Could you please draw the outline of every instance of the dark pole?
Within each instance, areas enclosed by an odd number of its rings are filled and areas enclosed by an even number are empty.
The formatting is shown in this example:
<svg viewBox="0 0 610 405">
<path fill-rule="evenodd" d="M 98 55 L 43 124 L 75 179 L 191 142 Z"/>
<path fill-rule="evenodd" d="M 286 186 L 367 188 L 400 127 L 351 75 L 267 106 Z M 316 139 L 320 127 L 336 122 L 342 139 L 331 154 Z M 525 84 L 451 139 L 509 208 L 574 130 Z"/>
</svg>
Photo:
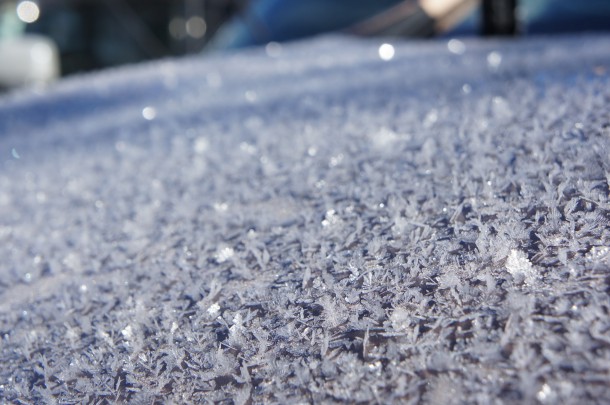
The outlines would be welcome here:
<svg viewBox="0 0 610 405">
<path fill-rule="evenodd" d="M 517 4 L 517 0 L 483 0 L 482 5 L 482 16 L 483 22 L 482 27 L 483 35 L 488 36 L 509 36 L 516 35 L 517 31 L 517 19 L 516 14 Z"/>
</svg>

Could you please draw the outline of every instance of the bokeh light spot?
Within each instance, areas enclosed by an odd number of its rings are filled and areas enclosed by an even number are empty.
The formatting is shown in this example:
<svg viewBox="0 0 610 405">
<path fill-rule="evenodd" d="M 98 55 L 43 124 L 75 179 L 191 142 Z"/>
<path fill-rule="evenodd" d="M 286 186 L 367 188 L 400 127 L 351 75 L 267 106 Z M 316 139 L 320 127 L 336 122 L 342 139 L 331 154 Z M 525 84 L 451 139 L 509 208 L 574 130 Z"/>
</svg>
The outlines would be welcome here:
<svg viewBox="0 0 610 405">
<path fill-rule="evenodd" d="M 385 43 L 379 47 L 378 53 L 379 51 L 379 56 L 382 60 L 387 61 L 392 60 L 395 54 L 395 50 L 394 48 L 391 44 Z"/>
<path fill-rule="evenodd" d="M 186 31 L 191 38 L 199 39 L 203 37 L 206 33 L 207 27 L 205 20 L 201 17 L 197 16 L 193 16 L 187 20 L 186 25 Z"/>
<path fill-rule="evenodd" d="M 17 6 L 16 10 L 18 18 L 22 21 L 26 23 L 32 23 L 38 20 L 40 15 L 40 11 L 39 7 L 35 2 L 26 0 L 27 1 L 21 1 Z"/>
</svg>

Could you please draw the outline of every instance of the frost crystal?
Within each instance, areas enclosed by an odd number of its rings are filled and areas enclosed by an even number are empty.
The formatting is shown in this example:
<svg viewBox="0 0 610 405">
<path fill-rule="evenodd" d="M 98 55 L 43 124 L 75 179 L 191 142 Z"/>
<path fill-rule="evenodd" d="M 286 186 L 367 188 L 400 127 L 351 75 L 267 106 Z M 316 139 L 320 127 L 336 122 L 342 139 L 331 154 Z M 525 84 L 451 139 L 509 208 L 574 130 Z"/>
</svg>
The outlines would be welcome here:
<svg viewBox="0 0 610 405">
<path fill-rule="evenodd" d="M 234 256 L 234 252 L 233 248 L 229 247 L 221 247 L 217 252 L 215 256 L 216 260 L 220 263 L 223 263 L 230 259 Z"/>
<path fill-rule="evenodd" d="M 527 258 L 524 253 L 518 250 L 514 249 L 509 252 L 506 262 L 506 268 L 512 275 L 516 277 L 520 277 L 524 278 L 526 283 L 530 284 L 536 280 L 536 273 L 531 263 Z"/>
<path fill-rule="evenodd" d="M 220 307 L 218 303 L 214 303 L 208 307 L 207 312 L 210 316 L 215 317 L 219 314 L 220 310 Z"/>
<path fill-rule="evenodd" d="M 391 323 L 394 330 L 401 331 L 407 330 L 410 325 L 411 318 L 411 314 L 406 310 L 402 308 L 395 308 L 390 318 Z"/>
<path fill-rule="evenodd" d="M 127 325 L 121 332 L 121 333 L 126 340 L 132 340 L 134 337 L 133 333 L 133 329 L 131 325 Z"/>
</svg>

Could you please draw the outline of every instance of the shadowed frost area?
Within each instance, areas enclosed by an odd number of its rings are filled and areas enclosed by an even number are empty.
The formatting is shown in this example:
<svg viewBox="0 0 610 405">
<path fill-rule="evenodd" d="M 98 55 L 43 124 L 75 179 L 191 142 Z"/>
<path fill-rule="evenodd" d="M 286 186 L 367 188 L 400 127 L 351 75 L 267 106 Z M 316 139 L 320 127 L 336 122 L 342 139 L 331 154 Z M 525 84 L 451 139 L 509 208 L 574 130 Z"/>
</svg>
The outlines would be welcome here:
<svg viewBox="0 0 610 405">
<path fill-rule="evenodd" d="M 69 79 L 46 92 L 18 92 L 0 99 L 0 400 L 13 403 L 339 403 L 589 403 L 610 401 L 610 108 L 609 36 L 579 36 L 498 41 L 464 40 L 408 43 L 327 38 L 200 59 L 169 60 Z"/>
</svg>

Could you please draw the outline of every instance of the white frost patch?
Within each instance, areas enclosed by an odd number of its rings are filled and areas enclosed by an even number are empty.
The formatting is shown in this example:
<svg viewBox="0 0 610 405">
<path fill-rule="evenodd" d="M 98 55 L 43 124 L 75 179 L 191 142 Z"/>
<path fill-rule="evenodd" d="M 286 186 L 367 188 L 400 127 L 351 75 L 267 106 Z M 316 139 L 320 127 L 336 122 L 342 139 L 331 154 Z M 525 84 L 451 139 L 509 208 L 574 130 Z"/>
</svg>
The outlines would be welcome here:
<svg viewBox="0 0 610 405">
<path fill-rule="evenodd" d="M 243 319 L 242 317 L 239 313 L 234 316 L 233 321 L 233 325 L 229 328 L 230 336 L 234 339 L 238 337 L 241 333 L 243 329 Z"/>
<path fill-rule="evenodd" d="M 344 155 L 341 153 L 337 155 L 331 157 L 329 161 L 329 167 L 335 167 L 339 165 L 343 162 L 344 158 Z"/>
<path fill-rule="evenodd" d="M 496 51 L 491 51 L 487 56 L 487 62 L 489 67 L 493 70 L 494 70 L 498 69 L 503 59 L 502 54 Z"/>
<path fill-rule="evenodd" d="M 495 116 L 500 119 L 507 119 L 512 118 L 513 112 L 508 100 L 499 96 L 497 96 L 492 98 L 492 110 Z"/>
<path fill-rule="evenodd" d="M 506 265 L 507 270 L 517 279 L 521 280 L 522 278 L 526 284 L 532 284 L 536 279 L 536 273 L 531 263 L 527 258 L 525 254 L 519 250 L 513 249 L 509 254 L 507 258 Z"/>
<path fill-rule="evenodd" d="M 392 147 L 395 143 L 395 142 L 400 140 L 401 138 L 408 139 L 408 136 L 403 136 L 403 137 L 390 129 L 386 127 L 382 127 L 380 130 L 374 133 L 370 136 L 373 146 L 380 149 Z"/>
<path fill-rule="evenodd" d="M 204 137 L 199 137 L 193 141 L 193 149 L 196 154 L 202 154 L 206 152 L 209 148 L 209 144 L 208 140 Z"/>
<path fill-rule="evenodd" d="M 323 227 L 327 227 L 340 223 L 341 221 L 340 217 L 339 217 L 334 209 L 331 209 L 327 211 L 325 215 L 325 219 L 321 222 Z"/>
<path fill-rule="evenodd" d="M 390 317 L 390 321 L 394 330 L 399 331 L 403 331 L 408 329 L 410 325 L 411 316 L 407 310 L 403 308 L 396 308 Z"/>
<path fill-rule="evenodd" d="M 216 211 L 219 212 L 224 212 L 228 211 L 229 207 L 228 203 L 224 202 L 215 202 L 213 206 Z"/>
<path fill-rule="evenodd" d="M 433 109 L 428 112 L 424 118 L 423 122 L 423 126 L 426 128 L 430 128 L 431 127 L 437 122 L 439 118 L 439 114 L 437 109 Z"/>
<path fill-rule="evenodd" d="M 225 262 L 234 256 L 234 252 L 233 248 L 226 246 L 228 247 L 223 247 L 218 249 L 216 253 L 215 258 L 218 263 L 223 263 Z"/>
<path fill-rule="evenodd" d="M 218 315 L 220 311 L 220 307 L 218 303 L 214 303 L 208 307 L 207 312 L 210 316 L 214 317 L 218 316 Z"/>
<path fill-rule="evenodd" d="M 465 43 L 457 39 L 452 39 L 447 42 L 447 47 L 450 52 L 454 54 L 461 55 L 465 53 L 466 49 Z"/>
<path fill-rule="evenodd" d="M 78 254 L 71 252 L 63 259 L 63 264 L 70 269 L 76 272 L 81 272 L 82 270 L 82 263 L 80 258 Z"/>
<path fill-rule="evenodd" d="M 66 336 L 71 342 L 75 342 L 78 340 L 79 336 L 79 335 L 76 329 L 68 326 L 67 325 Z"/>
<path fill-rule="evenodd" d="M 126 340 L 133 340 L 134 336 L 132 327 L 131 325 L 127 325 L 121 332 L 121 333 Z"/>
<path fill-rule="evenodd" d="M 595 246 L 586 254 L 585 258 L 590 261 L 597 262 L 601 262 L 608 258 L 610 252 L 610 248 L 605 246 Z"/>
<path fill-rule="evenodd" d="M 555 396 L 553 391 L 549 385 L 545 383 L 538 392 L 536 396 L 539 401 L 543 403 L 548 403 L 555 402 L 556 400 L 556 396 Z"/>
</svg>

